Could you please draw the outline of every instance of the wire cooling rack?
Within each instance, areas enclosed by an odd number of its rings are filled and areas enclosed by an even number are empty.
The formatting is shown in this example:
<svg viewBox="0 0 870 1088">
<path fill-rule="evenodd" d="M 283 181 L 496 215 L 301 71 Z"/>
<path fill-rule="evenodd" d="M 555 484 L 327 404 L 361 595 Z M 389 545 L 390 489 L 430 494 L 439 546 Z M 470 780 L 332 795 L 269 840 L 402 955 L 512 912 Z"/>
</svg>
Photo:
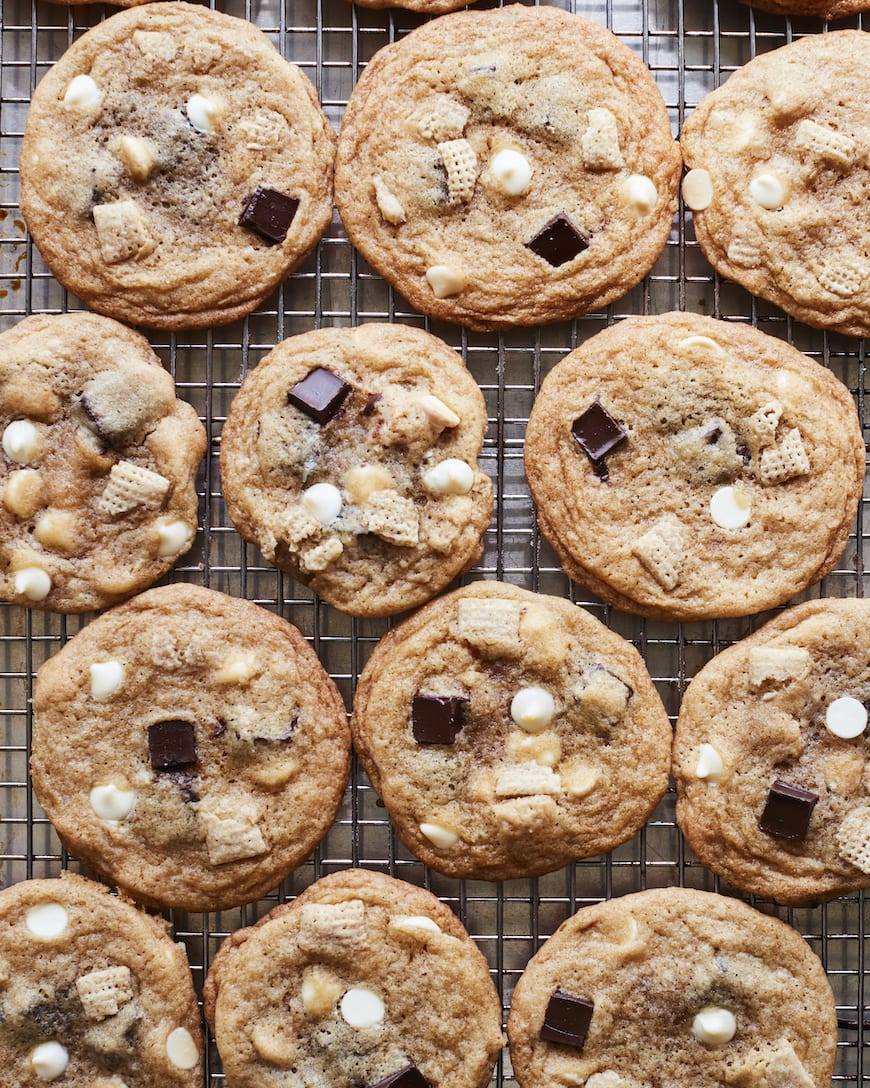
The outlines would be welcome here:
<svg viewBox="0 0 870 1088">
<path fill-rule="evenodd" d="M 490 422 L 482 460 L 496 487 L 495 515 L 474 578 L 497 578 L 576 600 L 640 648 L 672 719 L 688 681 L 713 654 L 753 630 L 758 618 L 678 625 L 639 620 L 613 611 L 569 583 L 538 531 L 521 463 L 525 423 L 542 377 L 574 346 L 623 316 L 683 309 L 753 324 L 790 342 L 831 369 L 850 389 L 865 423 L 865 343 L 809 329 L 712 274 L 681 211 L 666 248 L 649 277 L 617 305 L 572 322 L 499 334 L 477 334 L 422 319 L 352 250 L 336 217 L 314 256 L 247 320 L 213 331 L 151 336 L 154 347 L 206 424 L 211 446 L 200 478 L 201 526 L 194 549 L 170 576 L 247 598 L 288 618 L 309 638 L 349 705 L 360 669 L 390 621 L 354 621 L 316 600 L 306 589 L 272 568 L 234 532 L 221 497 L 217 464 L 221 427 L 241 379 L 279 340 L 313 328 L 387 319 L 425 327 L 460 351 L 487 398 Z M 318 850 L 277 892 L 248 907 L 208 915 L 170 914 L 177 935 L 186 945 L 198 987 L 222 939 L 327 873 L 353 865 L 377 869 L 429 888 L 457 911 L 488 960 L 506 1012 L 514 985 L 530 957 L 563 920 L 584 904 L 649 887 L 684 885 L 739 895 L 703 869 L 687 850 L 674 821 L 674 794 L 670 791 L 641 833 L 608 856 L 589 859 L 542 878 L 499 883 L 451 880 L 425 869 L 395 840 L 386 812 L 356 765 L 339 816 Z M 803 34 L 825 32 L 826 23 L 764 15 L 733 0 L 562 0 L 562 5 L 608 26 L 649 65 L 666 101 L 675 133 L 699 99 L 747 60 Z M 42 75 L 76 37 L 112 12 L 111 8 L 0 0 L 0 330 L 28 314 L 82 308 L 53 279 L 29 239 L 18 206 L 18 159 L 30 94 Z M 81 868 L 65 852 L 29 789 L 30 704 L 35 671 L 90 618 L 53 616 L 0 604 L 0 884 Z M 336 128 L 358 74 L 375 52 L 424 20 L 400 9 L 373 12 L 339 0 L 229 0 L 216 6 L 260 26 L 286 58 L 300 65 L 318 89 L 325 111 Z M 841 1024 L 836 1081 L 862 1083 L 870 1037 L 865 898 L 855 894 L 813 909 L 782 909 L 758 900 L 755 905 L 795 925 L 822 959 L 835 992 Z M 864 503 L 839 568 L 804 596 L 864 596 Z M 204 1086 L 214 1088 L 224 1082 L 216 1049 L 210 1044 Z M 514 1084 L 506 1053 L 493 1074 L 497 1085 Z M 860 27 L 860 17 L 836 25 Z"/>
</svg>

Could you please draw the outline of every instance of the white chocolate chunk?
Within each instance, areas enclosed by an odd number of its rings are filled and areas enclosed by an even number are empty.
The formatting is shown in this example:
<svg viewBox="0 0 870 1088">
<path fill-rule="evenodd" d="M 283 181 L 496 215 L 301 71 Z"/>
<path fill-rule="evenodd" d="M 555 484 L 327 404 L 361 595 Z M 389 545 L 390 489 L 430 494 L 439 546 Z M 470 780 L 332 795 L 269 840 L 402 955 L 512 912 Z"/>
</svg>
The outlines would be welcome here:
<svg viewBox="0 0 870 1088">
<path fill-rule="evenodd" d="M 302 503 L 305 510 L 314 517 L 321 526 L 327 527 L 336 521 L 342 511 L 342 500 L 340 490 L 330 483 L 322 482 L 311 486 L 304 491 L 302 497 Z"/>
<path fill-rule="evenodd" d="M 448 191 L 448 199 L 450 204 L 466 203 L 471 200 L 477 180 L 478 162 L 476 154 L 470 143 L 463 138 L 440 143 L 437 148 L 447 175 Z"/>
<path fill-rule="evenodd" d="M 811 657 L 807 650 L 797 647 L 754 647 L 749 652 L 748 657 L 750 680 L 752 686 L 760 686 L 769 680 L 780 682 L 805 676 L 810 667 Z"/>
<path fill-rule="evenodd" d="M 374 492 L 360 511 L 360 522 L 364 529 L 397 546 L 416 546 L 419 540 L 419 514 L 415 503 L 410 499 L 405 498 L 396 491 L 390 489 Z"/>
<path fill-rule="evenodd" d="M 406 215 L 403 206 L 396 196 L 392 193 L 381 178 L 377 176 L 372 179 L 377 206 L 385 221 L 393 225 L 398 225 L 406 221 Z"/>
<path fill-rule="evenodd" d="M 626 184 L 627 188 L 628 202 L 639 215 L 646 215 L 654 210 L 658 202 L 658 196 L 656 186 L 650 178 L 644 175 L 633 174 L 628 177 Z"/>
<path fill-rule="evenodd" d="M 770 173 L 763 173 L 752 179 L 749 186 L 750 194 L 754 201 L 766 210 L 779 210 L 783 205 L 786 198 L 786 192 L 785 187 L 777 177 Z"/>
<path fill-rule="evenodd" d="M 121 964 L 81 975 L 76 981 L 76 989 L 87 1018 L 94 1020 L 103 1020 L 116 1014 L 120 1008 L 134 997 L 130 968 Z"/>
<path fill-rule="evenodd" d="M 625 164 L 620 147 L 617 121 L 612 112 L 605 108 L 593 108 L 587 112 L 587 127 L 581 137 L 581 151 L 584 164 L 589 170 L 618 170 Z"/>
<path fill-rule="evenodd" d="M 837 834 L 837 846 L 839 855 L 866 874 L 870 874 L 870 807 L 862 806 L 849 811 L 843 820 Z"/>
<path fill-rule="evenodd" d="M 109 821 L 116 821 L 126 818 L 132 811 L 136 803 L 137 795 L 135 790 L 121 788 L 112 783 L 92 788 L 89 795 L 89 802 L 93 811 L 98 818 Z"/>
<path fill-rule="evenodd" d="M 85 74 L 79 74 L 71 80 L 64 95 L 63 104 L 65 108 L 76 112 L 87 113 L 94 111 L 99 105 L 102 99 L 102 93 L 92 77 Z"/>
<path fill-rule="evenodd" d="M 170 481 L 158 473 L 129 461 L 120 461 L 112 467 L 107 484 L 98 502 L 98 507 L 103 516 L 110 517 L 122 516 L 136 509 L 152 510 L 160 507 L 168 495 L 171 485 Z"/>
<path fill-rule="evenodd" d="M 700 168 L 689 170 L 683 179 L 681 188 L 683 199 L 687 207 L 693 211 L 702 211 L 709 207 L 713 199 L 713 188 L 711 176 L 707 170 Z"/>
<path fill-rule="evenodd" d="M 443 824 L 432 822 L 425 822 L 420 824 L 420 831 L 436 848 L 443 849 L 449 849 L 454 846 L 459 840 L 459 835 L 457 831 Z"/>
<path fill-rule="evenodd" d="M 462 292 L 467 285 L 467 278 L 461 270 L 445 265 L 434 265 L 427 269 L 425 276 L 436 298 L 444 298 L 453 296 Z"/>
<path fill-rule="evenodd" d="M 423 485 L 430 493 L 438 495 L 464 495 L 471 491 L 474 483 L 474 471 L 467 463 L 455 458 L 448 458 L 426 470 L 422 476 Z"/>
<path fill-rule="evenodd" d="M 259 1056 L 272 1064 L 280 1066 L 291 1066 L 295 1063 L 298 1053 L 298 1048 L 293 1039 L 279 1034 L 263 1024 L 256 1024 L 251 1033 L 251 1041 Z"/>
<path fill-rule="evenodd" d="M 307 950 L 315 951 L 326 942 L 331 943 L 335 942 L 359 946 L 365 943 L 366 930 L 365 917 L 365 906 L 361 900 L 354 899 L 337 904 L 304 904 L 301 908 L 301 922 L 299 938 L 300 945 Z"/>
<path fill-rule="evenodd" d="M 429 938 L 442 932 L 440 926 L 433 920 L 426 916 L 418 916 L 400 915 L 391 918 L 388 925 L 390 931 L 413 937 L 424 942 Z"/>
<path fill-rule="evenodd" d="M 729 1010 L 714 1006 L 706 1006 L 694 1018 L 692 1030 L 693 1034 L 698 1041 L 711 1046 L 721 1046 L 733 1039 L 737 1029 L 736 1016 Z"/>
<path fill-rule="evenodd" d="M 340 1009 L 342 1017 L 352 1028 L 368 1028 L 382 1024 L 386 1014 L 385 1006 L 379 996 L 372 991 L 364 987 L 354 987 L 346 992 L 341 1000 Z"/>
<path fill-rule="evenodd" d="M 91 697 L 97 701 L 104 701 L 108 699 L 120 689 L 125 679 L 125 670 L 123 665 L 120 661 L 112 659 L 101 662 L 96 662 L 90 665 L 91 689 Z"/>
<path fill-rule="evenodd" d="M 123 135 L 118 142 L 118 154 L 128 173 L 134 180 L 141 183 L 147 181 L 151 175 L 156 164 L 156 156 L 154 148 L 150 141 L 137 136 Z"/>
<path fill-rule="evenodd" d="M 195 92 L 187 102 L 186 111 L 188 119 L 193 127 L 203 133 L 212 134 L 218 130 L 226 108 L 223 103 L 215 99 L 210 98 Z"/>
<path fill-rule="evenodd" d="M 42 436 L 37 428 L 29 419 L 19 419 L 9 423 L 4 430 L 2 438 L 3 449 L 8 458 L 16 463 L 23 465 L 37 458 L 43 452 L 43 441 Z"/>
<path fill-rule="evenodd" d="M 561 778 L 549 767 L 534 763 L 530 763 L 519 766 L 507 768 L 498 775 L 495 787 L 495 796 L 499 798 L 514 797 L 525 797 L 541 795 L 559 795 L 562 791 Z"/>
<path fill-rule="evenodd" d="M 862 291 L 867 278 L 868 264 L 861 259 L 850 255 L 839 255 L 831 258 L 821 263 L 816 270 L 816 276 L 820 285 L 830 292 L 844 298 L 850 298 Z"/>
<path fill-rule="evenodd" d="M 330 1013 L 344 990 L 344 985 L 339 978 L 322 965 L 317 964 L 304 968 L 301 995 L 303 1009 L 310 1015 L 320 1018 Z"/>
<path fill-rule="evenodd" d="M 429 422 L 441 429 L 457 427 L 461 421 L 460 417 L 440 399 L 432 394 L 423 394 L 414 398 L 414 403 L 421 408 Z"/>
<path fill-rule="evenodd" d="M 533 685 L 519 690 L 513 697 L 510 710 L 513 721 L 523 730 L 532 734 L 540 732 L 551 722 L 555 714 L 555 702 L 551 693 L 538 685 Z"/>
<path fill-rule="evenodd" d="M 167 1056 L 173 1065 L 181 1069 L 193 1069 L 199 1061 L 199 1051 L 189 1031 L 183 1027 L 177 1027 L 167 1036 L 165 1047 Z"/>
<path fill-rule="evenodd" d="M 861 702 L 848 695 L 834 700 L 826 709 L 825 721 L 826 727 L 830 733 L 842 739 L 852 739 L 861 735 L 866 729 L 868 717 L 867 710 Z"/>
<path fill-rule="evenodd" d="M 511 148 L 504 148 L 496 153 L 490 160 L 488 168 L 488 179 L 491 185 L 503 194 L 511 196 L 518 196 L 524 194 L 530 186 L 532 174 L 532 167 L 525 155 Z"/>
<path fill-rule="evenodd" d="M 857 145 L 853 139 L 841 132 L 808 119 L 804 119 L 798 125 L 794 144 L 799 149 L 808 151 L 835 165 L 850 165 L 855 159 Z"/>
<path fill-rule="evenodd" d="M 632 544 L 632 552 L 643 566 L 666 591 L 671 591 L 679 584 L 685 560 L 685 544 L 682 533 L 676 523 L 668 519 L 660 519 L 645 533 Z"/>
<path fill-rule="evenodd" d="M 43 569 L 33 566 L 29 566 L 16 571 L 14 577 L 14 590 L 17 595 L 23 596 L 34 602 L 44 601 L 51 591 L 52 583 L 49 574 Z"/>
<path fill-rule="evenodd" d="M 134 200 L 127 200 L 108 204 L 94 205 L 93 215 L 102 257 L 106 264 L 115 264 L 131 259 L 139 260 L 149 255 L 156 247 L 156 241 L 151 237 L 146 217 Z"/>
<path fill-rule="evenodd" d="M 714 746 L 708 743 L 701 743 L 695 773 L 697 778 L 718 784 L 724 776 L 724 763 L 720 754 Z"/>
<path fill-rule="evenodd" d="M 161 557 L 180 554 L 188 549 L 193 537 L 193 529 L 183 521 L 166 517 L 159 519 L 155 524 L 157 535 L 157 554 Z"/>
<path fill-rule="evenodd" d="M 3 493 L 3 503 L 9 511 L 18 517 L 24 519 L 32 517 L 44 502 L 44 484 L 41 474 L 35 469 L 22 469 L 13 472 L 8 476 Z"/>
<path fill-rule="evenodd" d="M 601 775 L 599 769 L 589 765 L 580 763 L 559 769 L 563 792 L 568 796 L 577 799 L 587 796 L 599 782 Z"/>
<path fill-rule="evenodd" d="M 459 600 L 454 628 L 456 635 L 483 653 L 495 655 L 517 651 L 521 646 L 519 633 L 521 606 L 516 601 L 494 598 L 467 598 Z"/>
<path fill-rule="evenodd" d="M 791 428 L 778 443 L 762 451 L 760 457 L 760 475 L 762 484 L 766 486 L 782 483 L 799 476 L 807 475 L 811 469 L 809 458 L 804 447 L 800 431 L 796 428 Z"/>
<path fill-rule="evenodd" d="M 37 1045 L 30 1053 L 29 1058 L 30 1064 L 39 1079 L 45 1081 L 53 1081 L 63 1075 L 69 1063 L 69 1057 L 67 1049 L 56 1041 L 50 1041 Z"/>
<path fill-rule="evenodd" d="M 219 799 L 206 796 L 197 804 L 196 819 L 204 828 L 209 861 L 213 865 L 219 865 L 238 860 L 260 856 L 268 852 L 269 848 L 258 825 L 258 809 L 253 802 L 241 802 L 236 798 Z"/>
<path fill-rule="evenodd" d="M 343 481 L 343 485 L 352 502 L 358 505 L 362 505 L 376 492 L 382 490 L 395 490 L 396 485 L 393 476 L 384 466 L 364 464 L 352 468 L 347 472 Z"/>
<path fill-rule="evenodd" d="M 78 524 L 76 515 L 70 511 L 51 509 L 44 512 L 39 518 L 34 527 L 34 538 L 46 548 L 68 553 L 75 551 L 78 544 L 77 529 Z"/>
<path fill-rule="evenodd" d="M 720 357 L 724 354 L 724 350 L 718 343 L 708 336 L 702 335 L 692 335 L 677 342 L 676 347 L 678 351 L 689 354 L 702 353 L 709 353 Z"/>
<path fill-rule="evenodd" d="M 219 668 L 215 670 L 212 677 L 215 683 L 222 685 L 245 685 L 261 671 L 256 654 L 252 652 L 235 651 L 228 654 L 222 661 Z"/>
<path fill-rule="evenodd" d="M 461 137 L 470 114 L 470 110 L 457 100 L 445 95 L 440 95 L 417 115 L 417 128 L 424 138 L 433 140 L 438 143 Z"/>
<path fill-rule="evenodd" d="M 69 917 L 65 908 L 58 903 L 48 902 L 33 906 L 27 912 L 25 919 L 26 928 L 34 936 L 43 940 L 52 940 L 62 935 L 66 930 L 69 923 Z"/>
<path fill-rule="evenodd" d="M 751 517 L 751 504 L 747 495 L 736 487 L 728 486 L 718 489 L 710 499 L 710 516 L 715 523 L 723 529 L 734 530 L 744 527 L 749 521 Z"/>
</svg>

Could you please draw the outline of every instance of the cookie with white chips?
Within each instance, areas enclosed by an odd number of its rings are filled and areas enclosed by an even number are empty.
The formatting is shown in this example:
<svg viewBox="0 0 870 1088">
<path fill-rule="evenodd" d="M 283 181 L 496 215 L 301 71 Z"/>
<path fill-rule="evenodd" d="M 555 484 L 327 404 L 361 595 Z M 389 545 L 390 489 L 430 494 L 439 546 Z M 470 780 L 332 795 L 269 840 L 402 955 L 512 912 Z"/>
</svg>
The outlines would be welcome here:
<svg viewBox="0 0 870 1088">
<path fill-rule="evenodd" d="M 366 1088 L 484 1088 L 502 1046 L 501 1007 L 485 960 L 455 915 L 429 892 L 383 874 L 356 869 L 337 872 L 316 882 L 292 903 L 278 906 L 251 928 L 239 930 L 227 939 L 212 963 L 204 988 L 204 1012 L 215 1036 L 229 1088 L 345 1088 L 350 1084 Z"/>
<path fill-rule="evenodd" d="M 60 879 L 25 880 L 0 891 L 0 1057 L 5 1085 L 18 1087 L 55 1083 L 66 1088 L 198 1088 L 202 1085 L 204 1048 L 198 1008 L 184 947 L 171 939 L 166 922 L 145 914 L 101 885 L 65 872 Z"/>
<path fill-rule="evenodd" d="M 0 598 L 28 606 L 62 612 L 81 612 L 109 606 L 158 580 L 193 543 L 197 525 L 196 474 L 208 441 L 194 408 L 176 397 L 173 380 L 142 335 L 97 314 L 78 313 L 27 317 L 0 337 Z"/>
<path fill-rule="evenodd" d="M 357 687 L 351 725 L 355 748 L 403 843 L 426 864 L 450 876 L 492 880 L 539 875 L 581 858 L 608 851 L 638 832 L 666 790 L 671 733 L 667 715 L 641 658 L 630 644 L 571 602 L 497 582 L 478 582 L 441 597 L 389 632 L 370 657 Z"/>
<path fill-rule="evenodd" d="M 303 636 L 285 620 L 253 604 L 196 586 L 179 584 L 152 590 L 94 620 L 39 669 L 35 693 L 31 773 L 36 796 L 70 852 L 147 905 L 207 912 L 252 901 L 271 889 L 308 856 L 334 819 L 347 782 L 350 742 L 345 709 L 338 692 Z"/>
<path fill-rule="evenodd" d="M 268 560 L 309 586 L 335 607 L 354 615 L 387 616 L 423 604 L 479 558 L 492 510 L 492 482 L 478 464 L 487 424 L 485 400 L 459 355 L 432 335 L 412 327 L 373 323 L 354 328 L 321 329 L 279 343 L 246 378 L 228 413 L 221 440 L 221 480 L 229 514 L 242 536 L 258 544 Z"/>
<path fill-rule="evenodd" d="M 569 576 L 620 609 L 650 617 L 677 620 L 746 615 L 778 605 L 833 570 L 846 547 L 864 482 L 865 450 L 857 412 L 848 390 L 829 371 L 784 342 L 746 326 L 686 313 L 626 319 L 594 336 L 559 362 L 546 378 L 533 407 L 526 434 L 525 465 L 542 532 L 552 544 Z"/>
<path fill-rule="evenodd" d="M 502 9 L 456 13 L 435 19 L 379 51 L 370 61 L 350 97 L 340 133 L 336 165 L 336 203 L 350 239 L 368 261 L 423 313 L 480 330 L 559 321 L 592 310 L 626 294 L 649 271 L 664 247 L 675 212 L 680 160 L 661 94 L 645 64 L 607 29 L 556 7 L 512 5 Z"/>
<path fill-rule="evenodd" d="M 795 929 L 734 899 L 696 890 L 674 887 L 640 892 L 582 908 L 559 928 L 532 958 L 514 990 L 507 1027 L 513 1071 L 521 1088 L 636 1088 L 661 1082 L 663 1069 L 668 1068 L 668 1083 L 717 1088 L 725 1084 L 799 1088 L 828 1088 L 834 1069 L 837 1041 L 835 1000 L 821 962 Z"/>
<path fill-rule="evenodd" d="M 870 109 L 865 91 L 870 75 L 870 34 L 858 29 L 806 36 L 754 59 L 731 75 L 725 84 L 705 97 L 683 125 L 680 143 L 688 172 L 683 183 L 684 200 L 693 213 L 695 233 L 706 256 L 720 273 L 808 324 L 856 336 L 870 334 L 870 240 L 864 216 L 855 212 L 864 203 L 870 179 Z"/>
<path fill-rule="evenodd" d="M 21 152 L 21 208 L 36 245 L 56 278 L 96 311 L 137 324 L 172 329 L 220 326 L 247 314 L 304 259 L 331 221 L 335 133 L 320 109 L 313 85 L 299 68 L 283 60 L 267 37 L 251 23 L 199 5 L 160 2 L 117 13 L 79 37 L 40 81 L 30 105 Z"/>
<path fill-rule="evenodd" d="M 788 609 L 752 635 L 714 657 L 691 682 L 683 699 L 674 742 L 673 770 L 678 792 L 677 818 L 687 841 L 703 863 L 739 888 L 792 905 L 835 896 L 870 885 L 870 744 L 867 733 L 867 708 L 870 703 L 870 658 L 867 641 L 870 601 L 850 599 L 821 599 Z"/>
</svg>

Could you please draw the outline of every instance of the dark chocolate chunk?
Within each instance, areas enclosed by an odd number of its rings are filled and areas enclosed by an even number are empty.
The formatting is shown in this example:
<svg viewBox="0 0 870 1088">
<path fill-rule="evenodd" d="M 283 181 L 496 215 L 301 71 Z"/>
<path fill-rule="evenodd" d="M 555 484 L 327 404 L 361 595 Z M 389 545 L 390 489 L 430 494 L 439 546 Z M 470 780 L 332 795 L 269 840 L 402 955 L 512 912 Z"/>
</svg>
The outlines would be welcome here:
<svg viewBox="0 0 870 1088">
<path fill-rule="evenodd" d="M 195 763 L 197 759 L 194 725 L 190 722 L 181 720 L 167 720 L 154 723 L 148 727 L 148 742 L 150 763 L 155 771 L 166 771 L 180 769 Z"/>
<path fill-rule="evenodd" d="M 550 998 L 539 1037 L 543 1040 L 581 1049 L 585 1044 L 593 1013 L 594 1003 L 584 998 L 575 996 L 556 990 Z"/>
<path fill-rule="evenodd" d="M 198 789 L 198 780 L 188 773 L 184 771 L 171 771 L 166 773 L 165 777 L 177 786 L 185 802 L 191 803 L 199 801 L 200 797 Z"/>
<path fill-rule="evenodd" d="M 218 718 L 213 728 L 212 735 L 213 739 L 218 739 L 226 733 L 227 727 L 226 721 L 222 718 Z"/>
<path fill-rule="evenodd" d="M 370 396 L 362 410 L 362 415 L 368 417 L 373 414 L 378 403 L 382 398 L 382 394 L 377 393 Z"/>
<path fill-rule="evenodd" d="M 278 191 L 258 186 L 249 199 L 238 223 L 252 230 L 270 244 L 276 244 L 284 241 L 299 206 L 299 200 Z"/>
<path fill-rule="evenodd" d="M 415 1065 L 411 1064 L 405 1068 L 373 1084 L 369 1088 L 432 1088 L 431 1084 L 422 1075 Z"/>
<path fill-rule="evenodd" d="M 559 213 L 544 225 L 538 233 L 529 242 L 525 243 L 526 247 L 549 263 L 552 267 L 558 267 L 571 260 L 589 247 L 589 240 L 570 220 L 565 213 Z"/>
<path fill-rule="evenodd" d="M 595 470 L 602 479 L 607 479 L 607 470 L 603 459 L 628 438 L 627 434 L 617 421 L 613 419 L 597 399 L 572 423 L 572 436 L 591 461 Z"/>
<path fill-rule="evenodd" d="M 321 425 L 330 421 L 337 414 L 352 387 L 333 372 L 325 368 L 318 367 L 308 373 L 304 379 L 292 386 L 288 393 L 288 401 Z"/>
<path fill-rule="evenodd" d="M 462 711 L 469 700 L 458 697 L 441 697 L 418 694 L 413 697 L 412 714 L 412 730 L 414 738 L 419 744 L 453 744 L 462 726 Z"/>
<path fill-rule="evenodd" d="M 819 799 L 818 795 L 801 787 L 776 780 L 770 789 L 762 815 L 758 825 L 760 830 L 783 838 L 802 842 L 806 836 L 812 812 Z"/>
</svg>

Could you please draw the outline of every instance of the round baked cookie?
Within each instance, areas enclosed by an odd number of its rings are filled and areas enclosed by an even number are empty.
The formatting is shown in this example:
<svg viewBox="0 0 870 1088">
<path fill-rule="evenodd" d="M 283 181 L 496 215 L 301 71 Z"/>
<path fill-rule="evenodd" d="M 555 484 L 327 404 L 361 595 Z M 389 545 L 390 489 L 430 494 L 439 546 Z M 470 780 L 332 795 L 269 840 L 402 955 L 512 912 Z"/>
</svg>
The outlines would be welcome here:
<svg viewBox="0 0 870 1088">
<path fill-rule="evenodd" d="M 870 885 L 870 744 L 866 729 L 870 690 L 870 661 L 867 650 L 870 601 L 853 599 L 822 599 L 790 608 L 749 637 L 715 656 L 690 683 L 683 699 L 674 744 L 674 774 L 678 790 L 677 819 L 691 847 L 704 864 L 742 889 L 792 905 L 836 896 Z"/>
<path fill-rule="evenodd" d="M 791 15 L 812 16 L 825 20 L 841 19 L 868 10 L 870 6 L 870 0 L 800 0 L 761 0 L 751 0 L 751 6 L 776 14 Z M 750 0 L 743 0 L 749 4 Z"/>
<path fill-rule="evenodd" d="M 777 606 L 833 569 L 846 546 L 864 482 L 865 452 L 859 421 L 850 393 L 831 373 L 784 342 L 746 326 L 685 313 L 626 319 L 598 334 L 563 359 L 547 377 L 533 406 L 526 434 L 525 467 L 541 527 L 569 576 L 621 610 L 676 621 L 743 615 Z"/>
<path fill-rule="evenodd" d="M 356 869 L 337 872 L 318 881 L 293 902 L 276 907 L 259 922 L 228 937 L 212 964 L 204 989 L 205 1014 L 215 1036 L 229 1088 L 345 1088 L 348 1084 L 368 1088 L 484 1088 L 503 1044 L 500 1004 L 485 960 L 455 915 L 429 892 L 383 874 Z"/>
<path fill-rule="evenodd" d="M 797 931 L 739 901 L 702 891 L 674 887 L 640 892 L 584 908 L 566 921 L 531 960 L 514 991 L 507 1027 L 514 1073 L 521 1088 L 559 1088 L 580 1083 L 590 1088 L 633 1088 L 661 1082 L 665 1067 L 669 1084 L 714 1088 L 726 1084 L 828 1088 L 834 1069 L 838 1031 L 834 998 L 821 963 Z"/>
<path fill-rule="evenodd" d="M 203 1044 L 198 1008 L 184 947 L 171 939 L 167 922 L 147 915 L 91 880 L 65 873 L 60 878 L 23 881 L 0 892 L 0 1055 L 5 1085 L 23 1088 L 54 1081 L 65 1088 L 201 1088 Z"/>
<path fill-rule="evenodd" d="M 428 15 L 438 15 L 456 10 L 466 6 L 467 0 L 352 0 L 355 6 L 373 9 L 381 9 L 398 7 Z"/>
<path fill-rule="evenodd" d="M 863 206 L 870 185 L 870 107 L 865 90 L 870 79 L 870 34 L 858 29 L 810 35 L 757 57 L 732 74 L 724 85 L 706 96 L 682 126 L 681 145 L 688 173 L 682 185 L 685 202 L 693 211 L 695 234 L 708 260 L 722 274 L 809 324 L 856 336 L 870 335 L 870 227 L 856 208 Z"/>
<path fill-rule="evenodd" d="M 641 658 L 630 644 L 567 600 L 492 581 L 477 582 L 434 601 L 392 631 L 377 645 L 359 680 L 351 724 L 356 750 L 403 843 L 426 864 L 448 876 L 495 880 L 548 873 L 577 859 L 606 852 L 636 834 L 666 791 L 671 733 L 668 718 Z"/>
<path fill-rule="evenodd" d="M 477 464 L 488 422 L 483 395 L 456 352 L 425 331 L 400 325 L 371 323 L 355 328 L 320 329 L 286 340 L 265 357 L 245 380 L 230 409 L 221 438 L 221 479 L 229 514 L 242 536 L 258 545 L 268 560 L 309 586 L 336 608 L 360 616 L 390 615 L 424 603 L 478 560 L 492 511 L 492 482 Z"/>
<path fill-rule="evenodd" d="M 313 86 L 300 69 L 282 59 L 265 35 L 249 22 L 198 5 L 159 2 L 116 14 L 79 37 L 40 82 L 32 98 L 21 153 L 21 208 L 38 249 L 58 280 L 95 310 L 132 323 L 174 329 L 221 325 L 248 314 L 312 249 L 331 220 L 334 133 L 320 109 Z"/>
<path fill-rule="evenodd" d="M 484 330 L 557 321 L 596 309 L 626 294 L 649 271 L 664 247 L 675 212 L 680 160 L 660 91 L 641 60 L 605 28 L 556 7 L 515 5 L 500 9 L 457 13 L 433 20 L 375 54 L 351 94 L 341 127 L 336 165 L 336 200 L 347 234 L 366 260 L 424 314 Z"/>
<path fill-rule="evenodd" d="M 199 911 L 217 910 L 254 900 L 272 888 L 305 859 L 332 823 L 348 778 L 350 738 L 342 699 L 303 636 L 286 621 L 254 604 L 195 586 L 178 584 L 149 591 L 93 621 L 38 670 L 35 698 L 31 772 L 37 798 L 71 853 L 147 905 Z"/>
<path fill-rule="evenodd" d="M 142 335 L 97 314 L 79 313 L 28 317 L 0 335 L 0 598 L 58 612 L 81 612 L 111 605 L 156 581 L 192 545 L 197 527 L 196 473 L 208 441 L 194 408 L 176 398 L 173 380 Z"/>
</svg>

